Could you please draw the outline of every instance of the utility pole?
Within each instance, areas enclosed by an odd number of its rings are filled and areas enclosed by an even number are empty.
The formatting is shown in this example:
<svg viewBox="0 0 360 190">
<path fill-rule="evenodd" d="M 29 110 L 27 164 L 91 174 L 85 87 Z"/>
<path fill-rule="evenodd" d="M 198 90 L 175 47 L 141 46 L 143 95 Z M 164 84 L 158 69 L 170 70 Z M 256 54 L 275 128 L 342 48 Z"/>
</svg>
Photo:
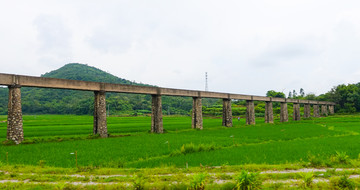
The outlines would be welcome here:
<svg viewBox="0 0 360 190">
<path fill-rule="evenodd" d="M 205 91 L 208 91 L 208 75 L 206 71 L 205 74 Z"/>
</svg>

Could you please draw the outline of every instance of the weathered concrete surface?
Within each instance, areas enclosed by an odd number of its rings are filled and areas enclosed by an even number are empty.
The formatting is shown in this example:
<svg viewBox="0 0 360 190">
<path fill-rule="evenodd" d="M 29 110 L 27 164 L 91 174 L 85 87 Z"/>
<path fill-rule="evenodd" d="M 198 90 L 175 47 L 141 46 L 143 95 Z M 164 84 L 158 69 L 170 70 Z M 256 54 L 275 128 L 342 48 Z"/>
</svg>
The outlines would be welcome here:
<svg viewBox="0 0 360 190">
<path fill-rule="evenodd" d="M 21 143 L 24 139 L 23 128 L 22 111 L 21 102 L 21 90 L 19 86 L 9 86 L 9 90 L 8 109 L 8 115 L 7 136 L 7 140 L 9 140 L 13 141 L 17 144 Z"/>
<path fill-rule="evenodd" d="M 296 103 L 294 103 L 293 106 L 293 120 L 295 121 L 299 121 L 301 119 L 300 114 L 300 104 Z"/>
<path fill-rule="evenodd" d="M 273 105 L 271 101 L 267 101 L 266 103 L 265 101 L 265 123 L 274 123 L 273 118 Z"/>
<path fill-rule="evenodd" d="M 202 103 L 201 98 L 195 97 L 193 97 L 193 102 L 192 119 L 192 128 L 194 129 L 198 129 L 202 130 L 203 128 L 202 108 Z"/>
<path fill-rule="evenodd" d="M 255 125 L 255 116 L 254 101 L 248 100 L 246 102 L 246 124 L 251 125 Z"/>
<path fill-rule="evenodd" d="M 310 118 L 311 114 L 311 109 L 310 104 L 304 104 L 304 118 Z"/>
<path fill-rule="evenodd" d="M 329 105 L 329 114 L 333 115 L 335 113 L 334 110 L 334 106 L 333 105 Z"/>
<path fill-rule="evenodd" d="M 314 104 L 313 107 L 313 116 L 316 117 L 320 117 L 319 109 L 319 105 L 318 104 Z"/>
<path fill-rule="evenodd" d="M 232 127 L 233 126 L 232 117 L 231 100 L 232 99 L 223 99 L 223 115 L 222 126 L 228 127 Z"/>
<path fill-rule="evenodd" d="M 159 95 L 152 95 L 152 115 L 151 132 L 154 133 L 163 133 L 163 126 L 162 109 L 162 105 L 161 96 Z"/>
<path fill-rule="evenodd" d="M 95 91 L 94 94 L 94 123 L 93 134 L 98 134 L 103 138 L 104 138 L 108 137 L 107 126 L 106 107 L 106 99 L 105 92 L 103 91 Z"/>
<path fill-rule="evenodd" d="M 288 122 L 288 114 L 287 103 L 285 102 L 281 102 L 280 118 L 280 122 Z"/>
<path fill-rule="evenodd" d="M 61 79 L 40 77 L 24 76 L 18 75 L 4 74 L 0 73 L 0 85 L 4 85 L 9 86 L 14 84 L 14 78 L 18 81 L 16 84 L 26 87 L 56 88 L 63 89 L 83 90 L 88 91 L 102 91 L 109 92 L 130 93 L 141 94 L 162 95 L 177 96 L 196 97 L 209 98 L 232 99 L 237 99 L 259 101 L 286 102 L 291 103 L 309 103 L 309 100 L 298 100 L 282 98 L 273 98 L 261 96 L 257 96 L 238 94 L 221 93 L 217 92 L 199 91 L 178 89 L 164 88 L 145 86 L 128 85 L 107 83 L 93 82 L 74 80 Z M 331 102 L 317 102 L 317 104 L 335 105 L 335 103 Z"/>
<path fill-rule="evenodd" d="M 321 115 L 324 116 L 328 116 L 328 112 L 327 105 L 322 105 L 321 108 Z"/>
</svg>

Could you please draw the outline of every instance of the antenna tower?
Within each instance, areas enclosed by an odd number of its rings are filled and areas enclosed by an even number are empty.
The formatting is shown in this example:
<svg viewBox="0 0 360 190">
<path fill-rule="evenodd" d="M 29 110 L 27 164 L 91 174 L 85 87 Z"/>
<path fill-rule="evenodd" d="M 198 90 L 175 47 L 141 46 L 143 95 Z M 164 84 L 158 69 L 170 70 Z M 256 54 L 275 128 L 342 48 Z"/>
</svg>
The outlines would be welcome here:
<svg viewBox="0 0 360 190">
<path fill-rule="evenodd" d="M 205 91 L 208 91 L 208 75 L 206 71 L 205 74 Z"/>
</svg>

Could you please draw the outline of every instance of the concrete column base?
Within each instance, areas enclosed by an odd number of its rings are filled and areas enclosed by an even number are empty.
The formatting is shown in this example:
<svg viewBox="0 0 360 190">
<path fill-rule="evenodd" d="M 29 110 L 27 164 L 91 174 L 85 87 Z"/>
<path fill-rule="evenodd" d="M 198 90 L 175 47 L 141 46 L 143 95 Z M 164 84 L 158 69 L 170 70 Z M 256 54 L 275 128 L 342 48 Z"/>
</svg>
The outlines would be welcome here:
<svg viewBox="0 0 360 190">
<path fill-rule="evenodd" d="M 313 116 L 316 117 L 320 117 L 319 110 L 319 105 L 315 104 L 313 106 Z"/>
<path fill-rule="evenodd" d="M 105 92 L 103 91 L 95 91 L 94 94 L 94 123 L 93 134 L 95 135 L 99 134 L 102 138 L 104 138 L 108 137 L 107 126 L 106 106 L 106 99 Z"/>
<path fill-rule="evenodd" d="M 287 103 L 285 102 L 281 102 L 281 106 L 280 117 L 280 122 L 288 122 L 288 114 Z"/>
<path fill-rule="evenodd" d="M 23 128 L 22 109 L 21 104 L 21 90 L 19 86 L 9 86 L 9 94 L 8 105 L 7 134 L 7 140 L 13 141 L 17 144 L 21 143 L 24 139 Z"/>
<path fill-rule="evenodd" d="M 265 102 L 265 123 L 274 123 L 273 116 L 273 106 L 272 102 Z"/>
<path fill-rule="evenodd" d="M 324 116 L 328 116 L 328 112 L 327 105 L 322 105 L 321 108 L 321 115 Z"/>
<path fill-rule="evenodd" d="M 154 133 L 162 133 L 164 132 L 163 125 L 162 110 L 162 106 L 161 95 L 152 95 L 152 115 L 151 132 Z"/>
<path fill-rule="evenodd" d="M 301 119 L 300 114 L 300 104 L 296 103 L 294 103 L 293 106 L 293 120 L 295 121 L 299 121 Z"/>
<path fill-rule="evenodd" d="M 333 115 L 334 113 L 334 105 L 329 105 L 329 114 Z"/>
<path fill-rule="evenodd" d="M 198 129 L 202 130 L 203 128 L 202 108 L 202 103 L 201 98 L 197 97 L 193 97 L 193 102 L 192 119 L 192 128 L 194 129 Z"/>
<path fill-rule="evenodd" d="M 232 117 L 231 100 L 232 99 L 223 99 L 223 115 L 222 126 L 228 127 L 232 127 L 233 126 Z"/>
<path fill-rule="evenodd" d="M 255 116 L 254 101 L 248 100 L 247 99 L 246 106 L 246 124 L 251 125 L 255 125 Z"/>
<path fill-rule="evenodd" d="M 311 114 L 310 111 L 311 113 L 311 109 L 310 104 L 304 104 L 304 118 L 310 118 Z"/>
</svg>

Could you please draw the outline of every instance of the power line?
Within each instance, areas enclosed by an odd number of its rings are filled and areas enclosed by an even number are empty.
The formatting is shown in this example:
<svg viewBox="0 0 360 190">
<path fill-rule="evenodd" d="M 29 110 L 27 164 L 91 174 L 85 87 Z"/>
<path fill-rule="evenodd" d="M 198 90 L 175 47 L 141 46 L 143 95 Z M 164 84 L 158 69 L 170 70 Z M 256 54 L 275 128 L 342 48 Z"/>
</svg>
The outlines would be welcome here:
<svg viewBox="0 0 360 190">
<path fill-rule="evenodd" d="M 208 91 L 208 75 L 206 71 L 205 74 L 205 91 Z"/>
</svg>

